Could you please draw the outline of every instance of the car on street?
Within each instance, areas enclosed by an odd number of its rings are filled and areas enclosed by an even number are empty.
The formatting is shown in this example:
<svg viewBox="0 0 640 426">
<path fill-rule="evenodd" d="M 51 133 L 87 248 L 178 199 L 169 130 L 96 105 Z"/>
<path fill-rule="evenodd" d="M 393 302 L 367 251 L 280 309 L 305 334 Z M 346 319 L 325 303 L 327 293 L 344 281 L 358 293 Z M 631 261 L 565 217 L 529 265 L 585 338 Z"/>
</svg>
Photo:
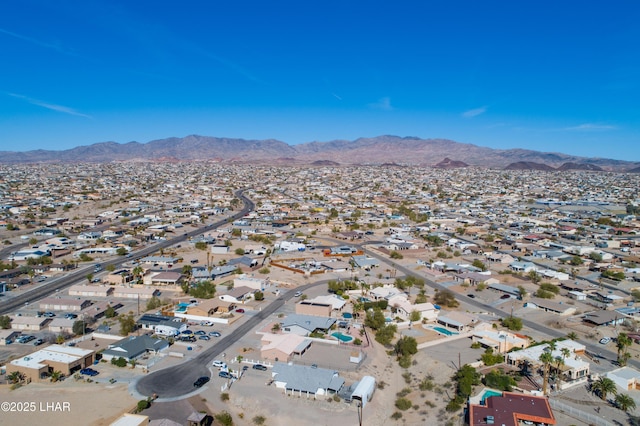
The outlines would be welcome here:
<svg viewBox="0 0 640 426">
<path fill-rule="evenodd" d="M 201 335 L 197 338 L 200 340 L 210 341 L 210 337 L 206 335 Z"/>
<path fill-rule="evenodd" d="M 203 377 L 199 377 L 194 383 L 194 387 L 201 387 L 210 381 L 210 378 L 206 376 L 201 376 Z"/>
<path fill-rule="evenodd" d="M 208 333 L 210 334 L 208 335 L 215 337 L 221 337 L 221 333 L 217 331 L 212 331 Z"/>
<path fill-rule="evenodd" d="M 235 310 L 237 311 L 235 312 L 240 313 L 245 313 L 245 310 L 243 308 L 239 308 Z"/>
<path fill-rule="evenodd" d="M 608 337 L 604 337 L 600 339 L 599 343 L 605 345 L 609 343 L 610 343 L 611 339 Z"/>
<path fill-rule="evenodd" d="M 467 296 L 470 298 L 474 298 L 477 297 L 473 294 L 468 294 Z"/>
<path fill-rule="evenodd" d="M 302 292 L 300 291 L 296 291 L 294 295 L 294 297 L 300 297 L 302 294 Z"/>
<path fill-rule="evenodd" d="M 267 367 L 265 365 L 259 364 L 254 364 L 252 368 L 256 370 L 265 371 L 267 370 Z"/>
</svg>

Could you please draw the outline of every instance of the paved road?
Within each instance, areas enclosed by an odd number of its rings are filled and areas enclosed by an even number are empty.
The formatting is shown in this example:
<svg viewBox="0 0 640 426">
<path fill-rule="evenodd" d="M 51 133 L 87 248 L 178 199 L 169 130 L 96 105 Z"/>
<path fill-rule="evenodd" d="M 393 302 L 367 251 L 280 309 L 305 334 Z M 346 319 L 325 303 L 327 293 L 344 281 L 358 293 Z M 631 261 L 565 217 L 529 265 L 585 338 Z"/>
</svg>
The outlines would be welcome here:
<svg viewBox="0 0 640 426">
<path fill-rule="evenodd" d="M 0 315 L 10 313 L 24 305 L 51 295 L 80 281 L 85 280 L 87 275 L 93 272 L 94 263 L 89 266 L 78 269 L 62 277 L 52 280 L 46 284 L 7 300 L 0 299 Z M 243 190 L 239 190 L 234 194 L 240 198 L 244 205 L 243 209 L 229 218 L 226 218 L 184 234 L 175 238 L 165 240 L 135 252 L 133 258 L 128 258 L 120 257 L 107 261 L 96 263 L 104 267 L 109 265 L 113 265 L 117 267 L 128 261 L 147 256 L 159 250 L 185 241 L 189 238 L 209 231 L 219 227 L 233 220 L 241 218 L 254 209 L 254 203 L 243 195 Z"/>
<path fill-rule="evenodd" d="M 439 291 L 446 290 L 446 287 L 434 281 L 430 280 L 406 267 L 393 262 L 376 252 L 361 246 L 366 254 L 390 265 L 398 271 L 407 275 L 411 275 L 423 279 L 427 285 Z M 536 322 L 521 318 L 524 326 L 541 333 L 552 338 L 566 337 L 569 331 L 553 329 Z M 601 359 L 611 361 L 617 359 L 617 353 L 609 350 L 605 346 L 590 342 L 578 339 L 577 341 L 585 346 L 587 351 L 594 354 L 596 353 L 601 354 Z M 501 318 L 507 317 L 509 314 L 477 300 L 463 296 L 454 293 L 457 299 L 461 300 L 482 310 L 492 313 Z M 640 360 L 630 359 L 627 364 L 640 369 Z"/>
<path fill-rule="evenodd" d="M 219 340 L 211 347 L 189 361 L 154 372 L 140 379 L 136 386 L 137 393 L 147 396 L 157 395 L 161 398 L 173 398 L 189 394 L 195 390 L 193 384 L 198 377 L 205 376 L 211 377 L 209 368 L 213 360 L 264 320 L 283 306 L 285 302 L 292 298 L 297 290 L 304 291 L 315 286 L 326 284 L 328 280 L 307 284 L 286 292 L 238 327 L 229 334 Z"/>
</svg>

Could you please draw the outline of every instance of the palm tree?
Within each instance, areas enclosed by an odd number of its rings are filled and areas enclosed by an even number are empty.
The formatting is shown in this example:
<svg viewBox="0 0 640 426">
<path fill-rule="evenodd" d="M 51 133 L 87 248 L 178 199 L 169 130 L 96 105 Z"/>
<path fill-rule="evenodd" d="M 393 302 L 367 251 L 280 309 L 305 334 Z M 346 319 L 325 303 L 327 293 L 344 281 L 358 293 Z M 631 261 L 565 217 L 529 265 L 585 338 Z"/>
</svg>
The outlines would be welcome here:
<svg viewBox="0 0 640 426">
<path fill-rule="evenodd" d="M 550 351 L 545 351 L 540 355 L 539 359 L 543 364 L 543 395 L 547 395 L 547 390 L 549 375 L 550 364 L 554 361 L 554 359 Z"/>
<path fill-rule="evenodd" d="M 591 385 L 592 391 L 593 391 L 599 394 L 602 400 L 607 401 L 607 394 L 612 394 L 617 395 L 617 389 L 615 383 L 610 379 L 606 377 L 601 377 Z"/>
<path fill-rule="evenodd" d="M 615 403 L 618 407 L 619 408 L 625 412 L 628 412 L 629 410 L 633 410 L 636 408 L 636 404 L 632 397 L 631 397 L 627 394 L 618 394 L 615 398 Z"/>
<path fill-rule="evenodd" d="M 55 371 L 55 370 L 51 373 L 50 380 L 51 382 L 55 382 L 59 381 L 62 377 L 63 376 L 61 371 Z"/>
<path fill-rule="evenodd" d="M 623 332 L 618 334 L 616 341 L 617 353 L 617 358 L 619 365 L 623 366 L 626 365 L 626 361 L 628 360 L 626 349 L 627 347 L 631 346 L 632 342 L 631 338 L 629 338 L 627 334 Z"/>
<path fill-rule="evenodd" d="M 24 376 L 21 372 L 17 371 L 14 371 L 7 375 L 7 379 L 13 384 L 16 384 L 23 381 L 24 380 Z"/>
<path fill-rule="evenodd" d="M 573 332 L 569 332 L 566 337 L 569 339 L 574 341 L 578 339 L 578 337 L 577 333 Z"/>
<path fill-rule="evenodd" d="M 560 388 L 562 381 L 563 371 L 562 373 L 561 367 L 565 364 L 563 356 L 556 356 L 555 359 L 555 363 L 556 375 L 558 382 L 558 388 Z"/>
</svg>

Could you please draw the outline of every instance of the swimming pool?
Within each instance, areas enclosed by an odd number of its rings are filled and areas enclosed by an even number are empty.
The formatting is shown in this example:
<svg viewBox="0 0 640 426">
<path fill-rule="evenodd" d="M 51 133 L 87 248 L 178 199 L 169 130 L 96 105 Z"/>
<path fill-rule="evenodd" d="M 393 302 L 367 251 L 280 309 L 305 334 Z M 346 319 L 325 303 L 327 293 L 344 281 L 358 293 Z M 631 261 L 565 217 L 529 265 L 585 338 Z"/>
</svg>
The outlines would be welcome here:
<svg viewBox="0 0 640 426">
<path fill-rule="evenodd" d="M 188 306 L 190 306 L 190 304 L 188 303 L 178 303 L 176 308 L 175 311 L 178 312 L 184 312 L 186 311 Z"/>
<path fill-rule="evenodd" d="M 502 396 L 502 392 L 494 391 L 495 390 L 486 389 L 482 394 L 480 397 L 480 404 L 484 405 L 486 399 L 492 396 Z"/>
<path fill-rule="evenodd" d="M 345 343 L 350 342 L 355 339 L 352 336 L 346 335 L 339 332 L 335 332 L 331 334 L 334 337 Z"/>
<path fill-rule="evenodd" d="M 444 328 L 436 326 L 430 328 L 441 334 L 443 334 L 447 336 L 456 335 L 460 333 L 450 331 Z"/>
</svg>

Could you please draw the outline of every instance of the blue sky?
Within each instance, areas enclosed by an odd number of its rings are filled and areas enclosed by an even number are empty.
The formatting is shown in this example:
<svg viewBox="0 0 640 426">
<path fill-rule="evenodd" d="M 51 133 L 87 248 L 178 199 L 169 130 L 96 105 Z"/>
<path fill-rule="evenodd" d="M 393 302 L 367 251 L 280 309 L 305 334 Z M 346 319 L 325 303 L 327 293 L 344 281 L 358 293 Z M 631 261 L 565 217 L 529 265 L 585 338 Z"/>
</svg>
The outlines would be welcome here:
<svg viewBox="0 0 640 426">
<path fill-rule="evenodd" d="M 0 150 L 63 149 L 105 141 L 124 143 L 193 134 L 251 139 L 278 139 L 290 144 L 374 136 L 386 134 L 447 139 L 500 149 L 517 148 L 640 161 L 640 4 L 636 1 L 455 1 L 233 1 L 119 1 L 113 0 L 67 1 L 24 0 L 0 2 Z"/>
</svg>

